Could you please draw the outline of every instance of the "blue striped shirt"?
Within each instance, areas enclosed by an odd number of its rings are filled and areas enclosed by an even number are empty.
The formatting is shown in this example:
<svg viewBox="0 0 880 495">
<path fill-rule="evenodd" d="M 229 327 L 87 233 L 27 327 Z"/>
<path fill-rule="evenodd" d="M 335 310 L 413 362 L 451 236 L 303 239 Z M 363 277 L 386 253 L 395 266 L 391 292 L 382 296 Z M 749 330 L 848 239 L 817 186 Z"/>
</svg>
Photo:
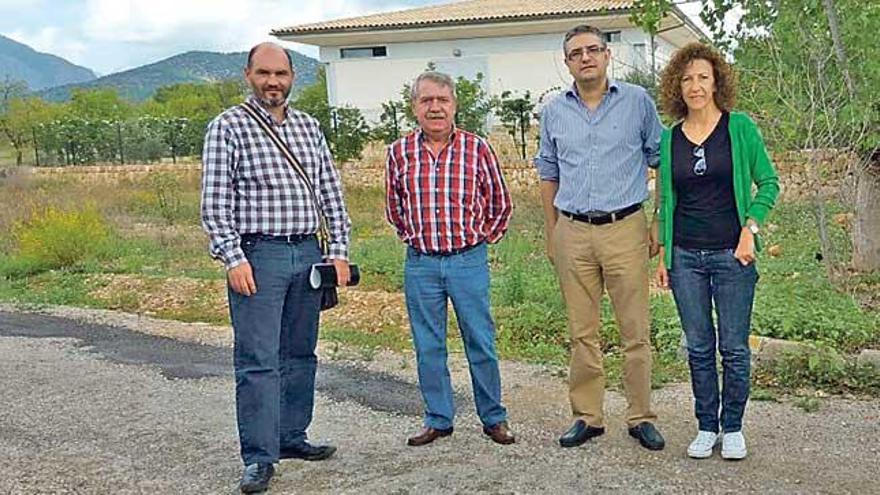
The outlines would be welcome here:
<svg viewBox="0 0 880 495">
<path fill-rule="evenodd" d="M 659 162 L 659 146 L 662 127 L 653 100 L 642 87 L 609 79 L 609 89 L 595 111 L 590 111 L 579 96 L 574 85 L 547 103 L 542 112 L 541 121 L 540 147 L 534 162 L 541 180 L 558 182 L 559 186 L 554 205 L 558 209 L 576 213 L 599 212 L 611 212 L 648 199 L 647 166 L 656 167 Z"/>
</svg>

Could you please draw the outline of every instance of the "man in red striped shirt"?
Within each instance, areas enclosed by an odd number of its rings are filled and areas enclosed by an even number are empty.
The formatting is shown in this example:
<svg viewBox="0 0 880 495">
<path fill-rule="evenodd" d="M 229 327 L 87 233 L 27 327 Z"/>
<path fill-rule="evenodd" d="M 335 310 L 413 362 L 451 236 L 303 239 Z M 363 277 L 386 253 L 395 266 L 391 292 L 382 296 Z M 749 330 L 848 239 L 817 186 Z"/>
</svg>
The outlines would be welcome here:
<svg viewBox="0 0 880 495">
<path fill-rule="evenodd" d="M 425 404 L 424 429 L 406 442 L 411 446 L 425 445 L 452 433 L 454 416 L 453 394 L 447 363 L 446 333 L 447 301 L 451 299 L 464 343 L 469 365 L 477 411 L 485 434 L 499 444 L 512 444 L 516 440 L 507 423 L 507 411 L 501 403 L 500 376 L 495 348 L 495 326 L 490 313 L 487 244 L 498 242 L 506 231 L 512 209 L 511 199 L 494 152 L 484 139 L 454 126 L 456 102 L 454 81 L 447 75 L 435 72 L 424 72 L 413 82 L 411 98 L 413 110 L 420 128 L 395 142 L 388 148 L 386 168 L 386 216 L 407 246 L 404 283 L 406 300 L 417 358 L 420 387 Z"/>
</svg>

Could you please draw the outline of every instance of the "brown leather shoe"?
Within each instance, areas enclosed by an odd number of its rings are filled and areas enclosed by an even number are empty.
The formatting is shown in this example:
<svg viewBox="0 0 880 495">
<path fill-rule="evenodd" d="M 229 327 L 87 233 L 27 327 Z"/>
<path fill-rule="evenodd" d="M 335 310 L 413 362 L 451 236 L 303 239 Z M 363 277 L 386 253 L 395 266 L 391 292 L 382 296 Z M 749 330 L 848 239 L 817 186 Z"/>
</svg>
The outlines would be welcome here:
<svg viewBox="0 0 880 495">
<path fill-rule="evenodd" d="M 421 446 L 429 444 L 441 437 L 445 437 L 450 435 L 454 432 L 452 427 L 445 429 L 435 429 L 430 427 L 426 427 L 417 435 L 412 437 L 407 440 L 407 445 L 412 446 Z"/>
<path fill-rule="evenodd" d="M 502 421 L 491 427 L 483 427 L 484 434 L 488 436 L 496 443 L 504 445 L 507 445 L 515 443 L 515 436 L 510 430 L 506 421 Z"/>
</svg>

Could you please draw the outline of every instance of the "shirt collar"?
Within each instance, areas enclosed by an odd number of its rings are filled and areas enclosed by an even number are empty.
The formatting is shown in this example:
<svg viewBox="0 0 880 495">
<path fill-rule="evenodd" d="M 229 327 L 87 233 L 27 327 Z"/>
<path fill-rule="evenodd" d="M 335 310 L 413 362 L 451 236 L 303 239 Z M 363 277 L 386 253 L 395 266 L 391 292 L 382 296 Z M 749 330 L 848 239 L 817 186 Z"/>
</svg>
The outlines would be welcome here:
<svg viewBox="0 0 880 495">
<path fill-rule="evenodd" d="M 453 124 L 452 131 L 447 142 L 447 143 L 452 143 L 457 136 L 459 132 L 458 128 Z M 424 132 L 420 127 L 416 129 L 416 138 L 418 143 L 424 143 Z"/>
<path fill-rule="evenodd" d="M 620 89 L 620 86 L 617 80 L 610 78 L 607 79 L 608 89 L 608 94 L 613 93 L 618 93 Z M 566 90 L 566 95 L 572 97 L 579 98 L 579 95 L 577 91 L 577 87 L 574 81 L 571 86 Z"/>
</svg>

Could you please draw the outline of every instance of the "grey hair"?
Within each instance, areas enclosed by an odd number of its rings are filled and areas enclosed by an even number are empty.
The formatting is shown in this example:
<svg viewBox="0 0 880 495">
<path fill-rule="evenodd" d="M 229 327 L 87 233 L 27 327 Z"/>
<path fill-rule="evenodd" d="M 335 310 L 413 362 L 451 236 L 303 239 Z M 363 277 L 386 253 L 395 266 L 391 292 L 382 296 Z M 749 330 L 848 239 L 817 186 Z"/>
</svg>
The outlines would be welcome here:
<svg viewBox="0 0 880 495">
<path fill-rule="evenodd" d="M 581 34 L 592 34 L 598 37 L 604 46 L 607 46 L 605 42 L 604 33 L 598 28 L 590 25 L 582 24 L 573 27 L 566 32 L 564 38 L 562 46 L 564 54 L 567 55 L 566 48 L 568 42 L 574 37 Z"/>
<path fill-rule="evenodd" d="M 435 71 L 426 71 L 416 77 L 411 86 L 410 97 L 412 102 L 415 102 L 418 96 L 418 92 L 419 84 L 423 81 L 430 81 L 443 86 L 450 88 L 454 99 L 457 99 L 456 94 L 456 88 L 455 81 L 447 74 Z"/>
</svg>

